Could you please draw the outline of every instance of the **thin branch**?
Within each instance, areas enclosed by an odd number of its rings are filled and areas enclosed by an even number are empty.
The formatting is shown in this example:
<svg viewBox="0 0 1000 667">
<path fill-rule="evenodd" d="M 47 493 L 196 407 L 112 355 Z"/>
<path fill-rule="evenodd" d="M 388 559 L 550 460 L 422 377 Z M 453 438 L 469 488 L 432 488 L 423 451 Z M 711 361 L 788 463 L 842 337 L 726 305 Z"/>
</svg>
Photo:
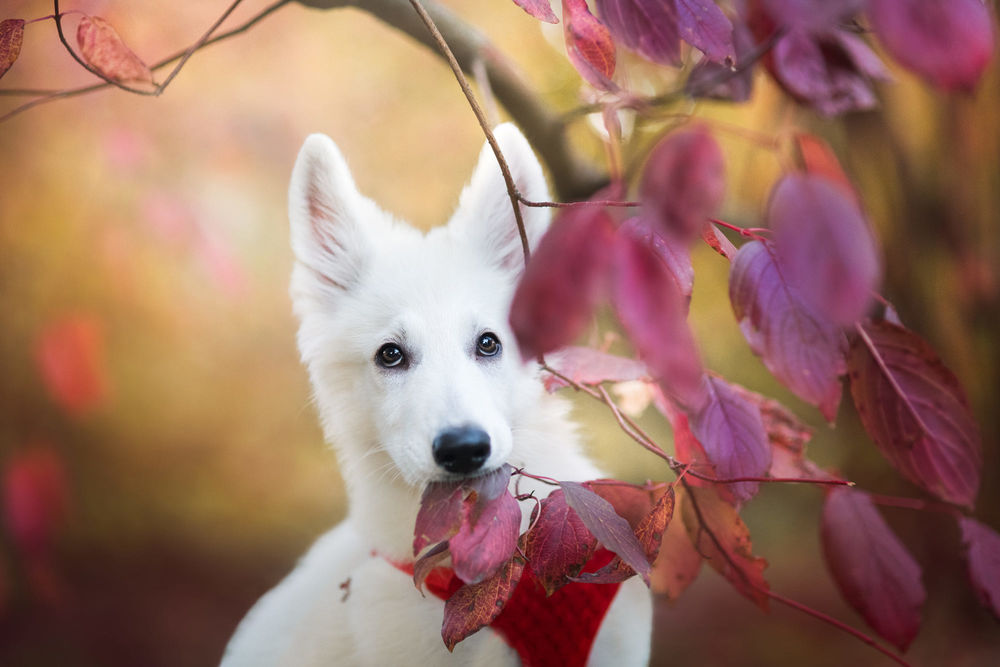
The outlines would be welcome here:
<svg viewBox="0 0 1000 667">
<path fill-rule="evenodd" d="M 410 0 L 411 4 L 426 27 L 449 64 L 491 147 L 502 173 L 515 218 L 525 264 L 530 260 L 530 247 L 519 203 L 519 194 L 508 164 L 505 159 L 484 112 L 478 102 L 454 54 L 433 20 L 423 7 L 420 0 Z"/>
<path fill-rule="evenodd" d="M 526 206 L 533 207 L 573 208 L 589 206 L 612 207 L 637 207 L 642 205 L 641 202 L 635 201 L 601 200 L 589 200 L 566 202 L 540 202 L 529 200 L 518 194 L 519 201 Z"/>
<path fill-rule="evenodd" d="M 198 41 L 188 48 L 175 67 L 162 83 L 158 85 L 156 95 L 160 95 L 163 91 L 176 76 L 192 55 L 204 45 L 219 27 L 232 13 L 243 0 L 234 0 L 230 6 L 202 36 Z"/>
</svg>

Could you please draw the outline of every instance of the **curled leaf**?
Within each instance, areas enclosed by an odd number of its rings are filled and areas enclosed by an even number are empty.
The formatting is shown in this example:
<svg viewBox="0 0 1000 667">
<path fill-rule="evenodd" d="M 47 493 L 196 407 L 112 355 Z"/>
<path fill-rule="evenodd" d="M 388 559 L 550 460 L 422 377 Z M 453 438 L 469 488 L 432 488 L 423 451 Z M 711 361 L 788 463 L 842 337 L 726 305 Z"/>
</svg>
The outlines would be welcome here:
<svg viewBox="0 0 1000 667">
<path fill-rule="evenodd" d="M 524 559 L 519 556 L 514 556 L 505 563 L 490 577 L 479 583 L 466 585 L 458 589 L 445 603 L 442 637 L 450 652 L 456 645 L 467 637 L 489 624 L 500 614 L 520 581 L 525 565 Z"/>
<path fill-rule="evenodd" d="M 836 488 L 827 495 L 821 519 L 821 535 L 824 556 L 836 584 L 846 601 L 858 611 L 878 634 L 902 650 L 906 649 L 919 630 L 921 608 L 927 595 L 922 584 L 920 567 L 882 518 L 868 494 L 845 488 Z"/>
<path fill-rule="evenodd" d="M 978 489 L 982 464 L 982 444 L 979 430 L 958 380 L 942 362 L 930 345 L 911 331 L 886 321 L 858 325 L 858 335 L 852 340 L 848 361 L 848 372 L 853 399 L 866 430 L 889 462 L 907 478 L 943 500 L 971 508 Z"/>
<path fill-rule="evenodd" d="M 617 87 L 612 80 L 616 63 L 615 46 L 608 28 L 590 13 L 585 0 L 562 0 L 564 29 L 567 52 L 570 60 L 579 73 L 592 85 L 603 90 L 616 90 Z"/>
<path fill-rule="evenodd" d="M 139 82 L 153 84 L 153 75 L 149 68 L 124 42 L 112 25 L 100 17 L 85 15 L 80 21 L 77 31 L 77 42 L 83 59 L 96 70 L 109 79 L 120 83 Z"/>
<path fill-rule="evenodd" d="M 25 23 L 24 19 L 7 19 L 0 22 L 0 77 L 2 77 L 18 58 L 20 53 L 23 40 L 23 35 Z"/>
</svg>

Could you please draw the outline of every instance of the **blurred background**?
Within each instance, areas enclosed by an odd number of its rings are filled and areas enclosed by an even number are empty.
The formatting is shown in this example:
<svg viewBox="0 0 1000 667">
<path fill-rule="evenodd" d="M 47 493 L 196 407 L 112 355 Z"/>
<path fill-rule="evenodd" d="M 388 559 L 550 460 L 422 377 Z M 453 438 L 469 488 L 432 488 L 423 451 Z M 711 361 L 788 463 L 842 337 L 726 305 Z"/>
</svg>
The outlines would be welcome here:
<svg viewBox="0 0 1000 667">
<path fill-rule="evenodd" d="M 198 52 L 158 99 L 109 90 L 45 104 L 0 124 L 0 665 L 216 665 L 229 636 L 250 605 L 285 574 L 313 539 L 344 516 L 342 481 L 318 428 L 305 373 L 298 363 L 286 284 L 290 269 L 284 194 L 296 151 L 307 133 L 321 131 L 336 139 L 361 189 L 389 210 L 425 229 L 447 219 L 482 144 L 482 134 L 450 72 L 436 56 L 358 10 L 318 11 L 287 5 L 247 33 Z M 963 382 L 983 429 L 986 463 L 976 517 L 1000 527 L 997 412 L 1000 268 L 1000 92 L 994 67 L 973 97 L 942 98 L 901 70 L 880 92 L 884 110 L 827 122 L 793 106 L 759 73 L 751 105 L 687 104 L 678 109 L 784 141 L 799 128 L 830 140 L 858 185 L 882 241 L 887 265 L 886 293 L 906 324 L 928 338 Z M 802 614 L 779 607 L 764 615 L 707 567 L 677 603 L 658 602 L 655 665 L 879 664 L 885 659 L 859 642 Z M 708 367 L 755 390 L 780 398 L 817 429 L 810 454 L 870 490 L 915 497 L 920 493 L 889 469 L 845 402 L 833 431 L 815 410 L 789 396 L 750 353 L 732 317 L 726 293 L 726 263 L 707 249 L 698 249 L 692 321 Z M 915 665 L 992 665 L 1000 663 L 999 628 L 966 586 L 957 531 L 947 516 L 887 509 L 883 513 L 923 565 L 929 596 L 923 630 L 908 655 Z M 819 488 L 772 484 L 744 510 L 757 554 L 769 559 L 772 588 L 863 629 L 864 622 L 840 600 L 825 570 L 818 542 Z M 556 108 L 567 111 L 582 103 L 580 80 L 561 52 L 559 32 L 546 34 L 510 1 L 468 3 L 444 2 L 487 34 Z M 190 45 L 228 7 L 228 1 L 149 3 L 126 0 L 76 0 L 61 7 L 107 18 L 149 64 Z M 752 136 L 720 130 L 730 180 L 723 219 L 755 227 L 782 161 Z M 52 20 L 27 25 L 22 53 L 0 88 L 64 89 L 94 82 L 60 47 Z M 576 407 L 594 454 L 616 477 L 671 479 L 663 464 L 626 440 L 601 408 L 582 402 Z M 4 0 L 0 20 L 50 15 L 50 2 Z M 600 161 L 600 141 L 584 119 L 573 129 L 580 145 Z M 639 65 L 635 84 L 669 89 L 672 82 Z M 247 0 L 224 26 L 235 26 L 267 5 Z M 669 448 L 670 431 L 651 413 L 643 421 Z M 0 115 L 25 100 L 4 95 Z M 65 21 L 71 36 L 79 17 Z"/>
</svg>

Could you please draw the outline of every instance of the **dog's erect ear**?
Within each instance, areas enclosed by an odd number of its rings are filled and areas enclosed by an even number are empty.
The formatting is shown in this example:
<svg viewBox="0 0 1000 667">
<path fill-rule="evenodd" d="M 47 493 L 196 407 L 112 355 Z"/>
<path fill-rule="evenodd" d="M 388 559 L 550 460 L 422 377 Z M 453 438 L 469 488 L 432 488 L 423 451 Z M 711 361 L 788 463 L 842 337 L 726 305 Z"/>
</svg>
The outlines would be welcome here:
<svg viewBox="0 0 1000 667">
<path fill-rule="evenodd" d="M 359 277 L 369 252 L 368 235 L 358 222 L 367 201 L 358 192 L 345 161 L 334 142 L 324 134 L 312 134 L 304 142 L 294 167 L 289 189 L 289 215 L 291 226 L 291 245 L 298 263 L 306 268 L 323 288 L 337 288 L 347 291 Z"/>
<path fill-rule="evenodd" d="M 504 178 L 491 147 L 485 143 L 470 182 L 461 195 L 458 208 L 451 223 L 459 233 L 465 235 L 481 248 L 486 257 L 507 269 L 518 271 L 523 268 L 522 245 Z M 522 196 L 533 201 L 548 201 L 549 195 L 542 168 L 526 139 L 513 124 L 505 123 L 495 128 L 493 132 L 508 165 L 515 185 Z M 550 216 L 548 208 L 526 207 L 522 205 L 521 210 L 530 246 L 534 248 L 547 226 Z"/>
</svg>

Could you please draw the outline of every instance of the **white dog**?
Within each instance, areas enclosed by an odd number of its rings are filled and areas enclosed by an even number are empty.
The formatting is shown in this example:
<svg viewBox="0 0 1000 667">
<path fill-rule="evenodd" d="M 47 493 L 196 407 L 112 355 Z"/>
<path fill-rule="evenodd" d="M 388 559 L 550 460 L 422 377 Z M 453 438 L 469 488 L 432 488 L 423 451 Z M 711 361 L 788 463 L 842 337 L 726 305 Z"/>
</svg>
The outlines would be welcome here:
<svg viewBox="0 0 1000 667">
<path fill-rule="evenodd" d="M 414 525 L 422 490 L 428 482 L 484 473 L 505 463 L 560 480 L 587 480 L 603 475 L 581 452 L 563 400 L 544 393 L 535 364 L 523 364 L 507 320 L 511 297 L 523 265 L 521 245 L 504 182 L 492 151 L 486 145 L 450 223 L 425 234 L 398 222 L 357 191 L 341 153 L 326 135 L 309 136 L 297 159 L 290 186 L 291 240 L 296 260 L 291 283 L 301 356 L 309 371 L 326 438 L 335 446 L 349 498 L 348 517 L 319 540 L 282 584 L 263 597 L 241 623 L 223 658 L 224 667 L 251 665 L 422 665 L 519 665 L 519 655 L 495 632 L 486 627 L 448 651 L 440 637 L 444 602 L 416 590 L 410 577 L 391 563 L 411 563 Z M 635 577 L 621 586 L 597 635 L 589 660 L 590 665 L 640 665 L 648 663 L 652 613 L 649 593 Z M 519 191 L 532 201 L 549 198 L 540 165 L 523 136 L 513 125 L 502 125 L 495 132 Z M 524 220 L 532 245 L 542 236 L 548 221 L 547 209 L 523 208 Z M 552 489 L 521 478 L 521 492 L 533 488 L 540 498 Z M 533 503 L 521 503 L 527 521 Z"/>
</svg>

